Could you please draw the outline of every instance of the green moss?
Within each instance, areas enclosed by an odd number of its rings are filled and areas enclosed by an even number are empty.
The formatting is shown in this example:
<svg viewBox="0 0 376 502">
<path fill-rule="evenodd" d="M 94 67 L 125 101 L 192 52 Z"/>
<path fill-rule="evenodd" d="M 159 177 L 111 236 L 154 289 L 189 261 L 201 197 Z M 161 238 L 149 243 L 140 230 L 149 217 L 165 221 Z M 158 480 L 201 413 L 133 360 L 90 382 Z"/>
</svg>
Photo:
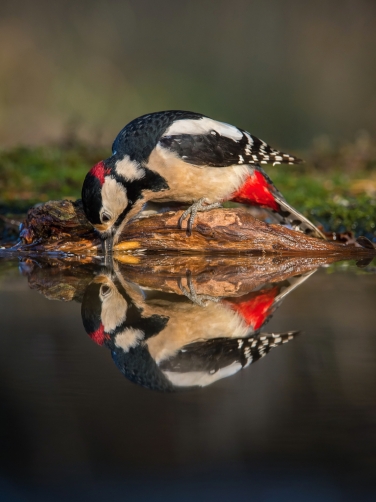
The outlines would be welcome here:
<svg viewBox="0 0 376 502">
<path fill-rule="evenodd" d="M 358 146 L 357 140 L 345 148 L 315 149 L 303 156 L 310 160 L 306 164 L 295 166 L 267 166 L 266 170 L 287 201 L 314 222 L 322 224 L 326 230 L 339 231 L 351 230 L 357 235 L 361 234 L 376 240 L 376 178 L 372 171 L 375 165 L 376 149 L 372 141 L 367 137 L 366 149 L 362 141 Z M 53 199 L 70 198 L 74 199 L 79 198 L 83 180 L 90 167 L 110 154 L 110 150 L 74 141 L 65 144 L 39 147 L 21 147 L 0 151 L 0 214 L 9 213 L 9 207 L 18 211 L 38 202 L 43 202 Z"/>
<path fill-rule="evenodd" d="M 0 151 L 0 200 L 3 205 L 10 205 L 29 204 L 46 201 L 52 199 L 68 197 L 73 198 L 79 198 L 83 179 L 87 172 L 94 163 L 103 158 L 107 157 L 109 153 L 94 147 L 90 147 L 80 144 L 76 144 L 69 147 L 51 146 L 31 148 L 23 147 Z"/>
<path fill-rule="evenodd" d="M 291 205 L 300 211 L 311 220 L 322 224 L 326 230 L 339 232 L 352 231 L 357 235 L 365 235 L 371 238 L 376 238 L 376 197 L 363 193 L 354 196 L 354 188 L 361 179 L 363 184 L 367 187 L 367 178 L 371 187 L 375 182 L 368 171 L 357 171 L 351 174 L 333 170 L 323 173 L 310 166 L 306 166 L 300 170 L 298 166 L 275 166 L 268 169 L 268 173 L 277 187 Z"/>
</svg>

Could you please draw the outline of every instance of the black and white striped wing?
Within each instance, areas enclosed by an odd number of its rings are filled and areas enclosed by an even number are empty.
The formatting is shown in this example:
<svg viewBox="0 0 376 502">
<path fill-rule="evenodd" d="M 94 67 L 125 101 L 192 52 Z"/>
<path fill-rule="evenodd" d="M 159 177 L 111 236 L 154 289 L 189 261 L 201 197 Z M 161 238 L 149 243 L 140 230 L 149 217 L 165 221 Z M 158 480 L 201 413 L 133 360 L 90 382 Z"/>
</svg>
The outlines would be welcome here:
<svg viewBox="0 0 376 502">
<path fill-rule="evenodd" d="M 263 333 L 249 338 L 217 338 L 201 342 L 196 342 L 188 345 L 179 350 L 175 356 L 160 363 L 159 367 L 167 377 L 174 385 L 187 387 L 192 386 L 203 386 L 208 385 L 219 379 L 230 376 L 268 354 L 270 350 L 295 338 L 300 332 L 296 330 L 282 333 L 268 334 Z"/>
<path fill-rule="evenodd" d="M 280 163 L 295 164 L 302 162 L 298 158 L 271 148 L 268 144 L 245 131 L 231 125 L 213 120 L 206 117 L 195 119 L 176 120 L 163 134 L 159 141 L 159 145 L 169 150 L 188 163 L 201 166 L 223 167 L 238 164 L 265 164 L 269 163 L 276 164 Z"/>
</svg>

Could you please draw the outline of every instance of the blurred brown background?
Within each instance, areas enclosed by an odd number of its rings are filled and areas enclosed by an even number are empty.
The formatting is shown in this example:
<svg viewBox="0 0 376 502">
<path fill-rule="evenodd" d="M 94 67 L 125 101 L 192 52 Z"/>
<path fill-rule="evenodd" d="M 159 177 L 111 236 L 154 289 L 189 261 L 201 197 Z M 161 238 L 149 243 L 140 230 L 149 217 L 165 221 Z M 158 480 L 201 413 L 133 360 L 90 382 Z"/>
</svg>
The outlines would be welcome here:
<svg viewBox="0 0 376 502">
<path fill-rule="evenodd" d="M 0 6 L 0 145 L 38 144 L 59 139 L 70 128 L 75 128 L 83 138 L 107 144 L 128 121 L 141 114 L 162 109 L 185 109 L 198 111 L 245 128 L 278 146 L 297 148 L 308 146 L 314 137 L 326 133 L 333 138 L 352 139 L 361 129 L 376 134 L 376 2 L 369 0 L 316 0 L 312 2 L 293 0 L 211 0 L 83 0 L 79 1 L 67 0 L 2 0 Z"/>
</svg>

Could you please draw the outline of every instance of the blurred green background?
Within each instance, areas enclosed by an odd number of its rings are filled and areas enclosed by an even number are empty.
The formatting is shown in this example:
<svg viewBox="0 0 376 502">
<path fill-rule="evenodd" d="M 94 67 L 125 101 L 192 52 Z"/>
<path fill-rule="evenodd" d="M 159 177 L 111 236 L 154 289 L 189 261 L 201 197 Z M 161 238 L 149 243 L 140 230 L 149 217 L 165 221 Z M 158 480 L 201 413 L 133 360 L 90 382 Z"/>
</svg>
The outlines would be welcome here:
<svg viewBox="0 0 376 502">
<path fill-rule="evenodd" d="M 323 134 L 350 140 L 361 128 L 376 134 L 376 3 L 372 0 L 316 0 L 309 2 L 294 0 L 160 0 L 54 0 L 2 0 L 0 6 L 0 144 L 5 145 L 40 143 L 53 139 L 59 139 L 69 125 L 76 124 L 80 134 L 91 141 L 99 139 L 107 145 L 129 120 L 144 113 L 166 109 L 183 109 L 194 110 L 240 126 L 272 143 L 285 148 L 308 147 L 314 137 Z"/>
<path fill-rule="evenodd" d="M 93 163 L 109 155 L 112 141 L 120 129 L 129 121 L 142 114 L 163 109 L 184 109 L 197 111 L 244 128 L 278 148 L 304 157 L 307 161 L 306 166 L 268 168 L 269 174 L 290 202 L 311 217 L 318 217 L 317 209 L 326 211 L 325 222 L 333 214 L 346 209 L 346 228 L 357 222 L 354 207 L 370 220 L 367 231 L 374 232 L 370 225 L 375 221 L 376 167 L 376 3 L 372 0 L 316 0 L 308 3 L 295 0 L 188 0 L 80 0 L 35 0 L 2 0 L 0 4 L 0 204 L 27 204 L 65 196 L 79 197 L 83 177 Z"/>
</svg>

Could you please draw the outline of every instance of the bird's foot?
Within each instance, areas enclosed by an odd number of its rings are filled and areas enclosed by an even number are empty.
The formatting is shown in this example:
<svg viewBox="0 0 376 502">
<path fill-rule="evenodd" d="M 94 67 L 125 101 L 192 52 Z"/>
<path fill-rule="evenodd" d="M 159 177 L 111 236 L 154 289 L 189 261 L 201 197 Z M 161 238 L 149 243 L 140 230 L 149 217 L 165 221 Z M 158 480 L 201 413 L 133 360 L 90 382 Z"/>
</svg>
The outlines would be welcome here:
<svg viewBox="0 0 376 502">
<path fill-rule="evenodd" d="M 189 207 L 181 216 L 178 223 L 180 229 L 182 229 L 183 221 L 189 216 L 187 227 L 187 236 L 191 236 L 193 224 L 198 211 L 199 212 L 203 212 L 208 211 L 212 209 L 221 207 L 221 203 L 218 202 L 210 204 L 208 198 L 201 198 Z"/>
<path fill-rule="evenodd" d="M 187 281 L 188 291 L 182 284 L 181 278 L 179 281 L 179 287 L 183 294 L 194 303 L 202 307 L 206 307 L 209 301 L 218 302 L 222 299 L 220 298 L 208 295 L 198 295 L 194 287 L 192 280 L 190 271 L 187 271 Z"/>
</svg>

